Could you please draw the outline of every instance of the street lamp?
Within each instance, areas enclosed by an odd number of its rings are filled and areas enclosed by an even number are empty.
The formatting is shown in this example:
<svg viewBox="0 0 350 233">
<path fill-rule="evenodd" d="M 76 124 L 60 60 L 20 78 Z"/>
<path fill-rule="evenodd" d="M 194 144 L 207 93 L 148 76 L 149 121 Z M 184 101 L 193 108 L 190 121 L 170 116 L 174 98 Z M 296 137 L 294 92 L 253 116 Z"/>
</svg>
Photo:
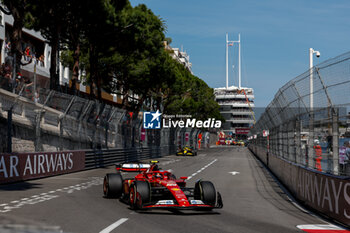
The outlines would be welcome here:
<svg viewBox="0 0 350 233">
<path fill-rule="evenodd" d="M 318 51 L 316 51 L 312 48 L 310 48 L 309 51 L 309 62 L 310 78 L 310 111 L 314 110 L 313 109 L 313 104 L 314 106 L 313 99 L 313 54 L 317 55 L 316 56 L 316 57 L 320 57 L 320 52 Z"/>
<path fill-rule="evenodd" d="M 309 78 L 310 86 L 310 110 L 309 129 L 309 136 L 308 155 L 308 166 L 312 168 L 314 168 L 314 143 L 313 138 L 314 140 L 313 129 L 314 131 L 313 127 L 314 121 L 313 123 L 314 118 L 313 107 L 314 107 L 313 94 L 313 56 L 315 53 L 316 57 L 320 57 L 320 52 L 318 51 L 316 51 L 312 48 L 310 48 L 309 51 L 309 64 L 310 80 Z"/>
</svg>

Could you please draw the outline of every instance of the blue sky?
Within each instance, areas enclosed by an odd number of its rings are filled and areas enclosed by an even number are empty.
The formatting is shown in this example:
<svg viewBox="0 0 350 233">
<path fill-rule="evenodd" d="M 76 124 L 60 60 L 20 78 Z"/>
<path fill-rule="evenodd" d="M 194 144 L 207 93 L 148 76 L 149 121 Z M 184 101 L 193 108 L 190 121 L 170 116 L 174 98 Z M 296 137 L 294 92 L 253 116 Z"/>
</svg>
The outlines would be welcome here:
<svg viewBox="0 0 350 233">
<path fill-rule="evenodd" d="M 189 54 L 194 74 L 205 81 L 211 87 L 225 87 L 225 37 L 227 32 L 231 40 L 236 40 L 241 32 L 242 50 L 242 86 L 255 88 L 255 106 L 264 107 L 270 103 L 278 89 L 284 84 L 307 70 L 309 65 L 308 51 L 310 47 L 321 52 L 321 58 L 314 58 L 314 65 L 326 60 L 337 56 L 350 50 L 350 0 L 344 0 L 220 0 L 216 1 L 202 0 L 130 0 L 133 6 L 143 3 L 147 5 L 153 12 L 164 20 L 167 26 L 167 36 L 172 38 L 172 47 L 183 48 Z M 230 85 L 238 85 L 237 47 L 230 47 L 229 71 Z"/>
</svg>

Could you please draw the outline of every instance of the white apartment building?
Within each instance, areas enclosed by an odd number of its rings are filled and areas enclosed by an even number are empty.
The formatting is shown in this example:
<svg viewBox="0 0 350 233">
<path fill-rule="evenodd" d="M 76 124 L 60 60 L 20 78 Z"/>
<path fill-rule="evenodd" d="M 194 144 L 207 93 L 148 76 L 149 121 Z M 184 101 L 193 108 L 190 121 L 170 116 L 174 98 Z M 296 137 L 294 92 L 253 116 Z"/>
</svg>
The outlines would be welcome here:
<svg viewBox="0 0 350 233">
<path fill-rule="evenodd" d="M 254 106 L 254 93 L 252 88 L 248 88 L 244 87 L 239 88 L 235 86 L 229 86 L 231 87 L 218 88 L 214 88 L 214 92 L 217 103 L 220 105 L 220 111 L 221 115 L 225 118 L 226 122 L 222 125 L 222 129 L 226 135 L 232 135 L 239 139 L 245 139 L 248 132 L 250 128 L 254 122 L 254 114 L 253 110 Z"/>
<path fill-rule="evenodd" d="M 170 53 L 171 57 L 180 63 L 184 65 L 187 70 L 191 72 L 191 74 L 193 74 L 192 69 L 192 64 L 189 60 L 190 58 L 187 52 L 180 51 L 180 49 L 178 48 L 173 48 L 169 45 L 168 45 L 166 41 L 164 41 L 164 45 L 166 50 L 170 51 Z"/>
</svg>

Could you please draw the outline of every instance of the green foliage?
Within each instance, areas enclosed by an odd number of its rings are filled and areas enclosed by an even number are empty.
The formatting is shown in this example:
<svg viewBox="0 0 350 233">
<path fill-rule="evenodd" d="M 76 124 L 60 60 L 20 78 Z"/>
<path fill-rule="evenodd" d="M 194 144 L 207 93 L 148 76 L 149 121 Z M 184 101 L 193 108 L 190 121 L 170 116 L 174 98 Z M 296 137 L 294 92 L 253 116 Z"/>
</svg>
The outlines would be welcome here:
<svg viewBox="0 0 350 233">
<path fill-rule="evenodd" d="M 98 98 L 102 89 L 110 93 L 123 94 L 123 107 L 135 112 L 145 109 L 159 109 L 168 114 L 190 114 L 198 119 L 205 119 L 209 118 L 222 119 L 219 111 L 219 107 L 214 98 L 213 89 L 209 88 L 203 80 L 191 74 L 184 66 L 173 59 L 164 47 L 164 41 L 171 45 L 172 39 L 165 37 L 166 26 L 164 21 L 143 4 L 134 7 L 126 0 L 87 0 L 83 2 L 76 0 L 55 0 L 51 1 L 39 0 L 23 0 L 24 3 L 30 2 L 25 20 L 26 26 L 40 31 L 44 37 L 52 46 L 56 45 L 61 51 L 60 61 L 74 71 L 72 81 L 77 79 L 80 70 L 85 70 L 87 74 L 85 82 L 98 88 Z M 137 101 L 127 102 L 131 92 Z M 154 106 L 145 105 L 146 101 Z M 41 9 L 45 4 L 45 10 Z"/>
<path fill-rule="evenodd" d="M 219 106 L 215 100 L 213 89 L 208 87 L 204 81 L 197 77 L 193 75 L 188 71 L 180 64 L 173 60 L 175 68 L 175 80 L 174 84 L 170 86 L 168 90 L 167 97 L 164 102 L 164 112 L 169 115 L 178 114 L 189 114 L 198 119 L 204 120 L 208 118 L 214 118 L 220 120 L 224 120 L 219 111 Z"/>
</svg>

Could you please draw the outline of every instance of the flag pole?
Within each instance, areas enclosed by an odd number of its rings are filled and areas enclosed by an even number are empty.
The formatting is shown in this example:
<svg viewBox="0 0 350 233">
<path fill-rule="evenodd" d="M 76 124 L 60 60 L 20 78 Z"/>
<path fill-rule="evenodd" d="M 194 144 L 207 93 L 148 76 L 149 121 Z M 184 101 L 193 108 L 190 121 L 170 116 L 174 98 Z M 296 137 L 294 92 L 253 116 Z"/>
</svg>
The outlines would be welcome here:
<svg viewBox="0 0 350 233">
<path fill-rule="evenodd" d="M 226 33 L 226 89 L 228 89 L 228 33 Z"/>
<path fill-rule="evenodd" d="M 238 52 L 239 54 L 238 53 L 239 59 L 238 61 L 239 65 L 239 89 L 241 89 L 241 47 L 240 34 L 237 36 L 239 36 L 238 39 L 239 50 Z"/>
</svg>

